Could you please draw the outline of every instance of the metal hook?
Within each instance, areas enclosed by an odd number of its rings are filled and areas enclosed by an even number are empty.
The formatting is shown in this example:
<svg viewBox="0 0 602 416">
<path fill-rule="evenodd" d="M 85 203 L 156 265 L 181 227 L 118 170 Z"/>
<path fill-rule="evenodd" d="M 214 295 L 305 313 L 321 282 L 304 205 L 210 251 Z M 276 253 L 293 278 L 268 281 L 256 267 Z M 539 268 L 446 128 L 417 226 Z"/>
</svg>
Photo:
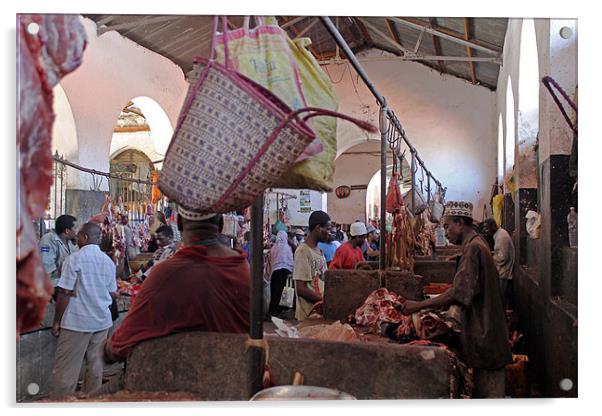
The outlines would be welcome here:
<svg viewBox="0 0 602 416">
<path fill-rule="evenodd" d="M 93 186 L 89 189 L 93 191 L 98 191 L 100 190 L 100 186 L 102 182 L 102 176 L 98 182 L 96 181 L 96 177 L 94 173 L 91 172 L 92 180 L 92 184 Z"/>
</svg>

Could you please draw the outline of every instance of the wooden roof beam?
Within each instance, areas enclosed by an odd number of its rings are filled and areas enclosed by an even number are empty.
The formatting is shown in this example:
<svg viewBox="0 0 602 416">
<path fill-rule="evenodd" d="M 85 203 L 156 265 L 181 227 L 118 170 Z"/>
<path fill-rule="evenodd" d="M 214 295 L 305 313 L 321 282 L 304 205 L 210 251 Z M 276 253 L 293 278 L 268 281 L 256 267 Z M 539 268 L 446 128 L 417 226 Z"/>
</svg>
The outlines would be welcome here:
<svg viewBox="0 0 602 416">
<path fill-rule="evenodd" d="M 285 29 L 303 20 L 310 16 L 300 16 L 290 19 L 287 18 L 283 16 L 283 19 L 286 19 L 284 24 L 282 25 L 281 26 L 282 29 Z"/>
<path fill-rule="evenodd" d="M 469 63 L 471 79 L 473 84 L 476 84 L 477 81 L 476 76 L 475 66 L 473 61 L 470 61 Z M 469 35 L 470 32 L 469 19 L 465 16 L 464 21 L 465 40 L 469 40 L 470 36 Z M 466 47 L 467 51 L 468 57 L 471 58 L 473 57 L 472 53 L 472 49 L 468 46 Z"/>
<path fill-rule="evenodd" d="M 170 22 L 176 20 L 182 16 L 174 15 L 163 15 L 161 16 L 148 16 L 140 18 L 139 16 L 134 16 L 134 19 L 124 23 L 117 24 L 113 26 L 107 26 L 100 28 L 99 35 L 106 32 L 111 30 L 120 31 L 120 30 L 127 31 L 134 29 L 142 25 L 161 23 L 166 21 Z"/>
<path fill-rule="evenodd" d="M 398 30 L 397 29 L 394 22 L 387 18 L 384 18 L 388 30 L 391 36 L 395 41 L 397 43 L 401 46 L 404 47 L 401 37 Z"/>
<path fill-rule="evenodd" d="M 357 17 L 353 17 L 352 19 L 356 26 L 359 28 L 360 32 L 366 41 L 367 44 L 371 46 L 375 43 L 374 42 L 368 31 L 361 18 Z"/>
<path fill-rule="evenodd" d="M 116 18 L 118 16 L 116 15 L 108 15 L 101 19 L 96 22 L 97 26 L 99 27 L 103 25 L 105 25 Z"/>
<path fill-rule="evenodd" d="M 313 19 L 301 32 L 297 33 L 297 36 L 295 37 L 299 38 L 303 36 L 318 22 L 319 22 L 319 18 L 318 17 L 314 17 Z"/>
<path fill-rule="evenodd" d="M 396 49 L 402 55 L 408 54 L 408 50 L 395 41 L 394 41 L 385 33 L 381 31 L 376 27 L 367 21 L 365 21 L 361 18 L 357 17 L 358 21 L 369 28 L 370 30 L 378 35 L 385 41 Z M 371 41 L 370 45 L 374 45 L 374 41 Z"/>
<path fill-rule="evenodd" d="M 432 39 L 434 48 L 436 53 L 436 55 L 440 56 L 442 55 L 440 38 L 434 35 L 432 35 Z M 435 17 L 431 17 L 430 19 L 430 23 L 433 29 L 437 29 L 437 21 Z M 439 71 L 441 72 L 445 72 L 446 70 L 445 65 L 443 61 L 438 61 Z"/>
<path fill-rule="evenodd" d="M 289 19 L 284 16 L 281 16 L 285 23 L 280 26 L 280 27 L 284 29 L 290 26 L 295 35 L 295 38 L 300 36 L 299 35 L 300 31 L 293 26 L 295 23 L 300 21 L 306 18 L 308 16 L 302 16 L 295 18 Z M 322 55 L 317 52 L 314 47 L 310 45 L 308 48 L 317 60 L 323 60 Z"/>
<path fill-rule="evenodd" d="M 436 29 L 431 28 L 429 24 L 420 21 L 416 19 L 410 18 L 390 17 L 394 22 L 399 23 L 417 30 L 426 30 L 427 33 L 432 34 L 453 42 L 461 44 L 497 57 L 501 59 L 502 48 L 499 47 L 486 42 L 474 39 L 467 41 L 464 38 L 465 35 L 440 26 Z"/>
</svg>

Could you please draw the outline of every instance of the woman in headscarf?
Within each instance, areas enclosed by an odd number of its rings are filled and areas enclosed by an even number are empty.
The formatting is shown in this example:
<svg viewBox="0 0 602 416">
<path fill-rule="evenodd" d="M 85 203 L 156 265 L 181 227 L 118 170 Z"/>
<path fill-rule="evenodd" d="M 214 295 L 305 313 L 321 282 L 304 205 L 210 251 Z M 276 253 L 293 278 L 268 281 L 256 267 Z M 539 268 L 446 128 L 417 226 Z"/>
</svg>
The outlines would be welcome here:
<svg viewBox="0 0 602 416">
<path fill-rule="evenodd" d="M 284 309 L 279 304 L 288 275 L 292 274 L 294 262 L 293 257 L 293 252 L 288 243 L 288 236 L 286 232 L 282 230 L 277 233 L 276 241 L 270 251 L 270 257 L 272 269 L 270 288 L 270 303 L 268 313 L 273 316 L 278 316 Z"/>
</svg>

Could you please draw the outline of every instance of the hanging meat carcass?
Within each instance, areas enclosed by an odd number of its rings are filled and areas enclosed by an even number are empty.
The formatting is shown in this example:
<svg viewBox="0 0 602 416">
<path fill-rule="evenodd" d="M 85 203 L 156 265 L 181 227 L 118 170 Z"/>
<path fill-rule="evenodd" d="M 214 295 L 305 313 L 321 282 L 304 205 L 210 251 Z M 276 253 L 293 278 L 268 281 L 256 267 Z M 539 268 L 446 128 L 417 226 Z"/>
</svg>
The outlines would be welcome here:
<svg viewBox="0 0 602 416">
<path fill-rule="evenodd" d="M 17 334 L 35 328 L 41 320 L 52 291 L 50 282 L 43 268 L 32 221 L 42 216 L 47 204 L 49 191 L 53 181 L 52 168 L 52 128 L 55 116 L 53 110 L 53 88 L 62 77 L 76 69 L 81 64 L 86 42 L 85 31 L 77 15 L 19 15 L 17 21 L 17 130 L 18 170 L 16 249 L 17 277 Z"/>
<path fill-rule="evenodd" d="M 432 253 L 432 246 L 434 243 L 434 233 L 435 225 L 430 222 L 428 211 L 425 211 L 415 217 L 413 223 L 413 230 L 415 238 L 415 253 L 425 256 L 430 256 Z"/>
<path fill-rule="evenodd" d="M 414 258 L 413 258 L 415 239 L 413 229 L 409 221 L 408 213 L 404 205 L 400 190 L 399 175 L 394 171 L 389 182 L 386 203 L 386 211 L 393 214 L 392 228 L 387 239 L 388 257 L 387 266 L 390 268 L 413 271 L 414 265 Z"/>
</svg>

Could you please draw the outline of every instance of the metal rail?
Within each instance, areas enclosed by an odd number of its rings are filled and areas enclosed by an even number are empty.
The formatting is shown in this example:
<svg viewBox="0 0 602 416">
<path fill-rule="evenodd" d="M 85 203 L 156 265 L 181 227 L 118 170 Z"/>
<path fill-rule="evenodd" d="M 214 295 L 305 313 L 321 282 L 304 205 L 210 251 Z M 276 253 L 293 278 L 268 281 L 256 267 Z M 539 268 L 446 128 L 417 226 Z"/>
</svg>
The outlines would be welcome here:
<svg viewBox="0 0 602 416">
<path fill-rule="evenodd" d="M 408 147 L 412 155 L 428 177 L 434 181 L 440 189 L 445 190 L 440 181 L 436 179 L 432 173 L 426 168 L 425 164 L 419 156 L 415 148 L 408 139 L 402 126 L 395 114 L 387 105 L 385 97 L 381 95 L 372 82 L 342 36 L 336 28 L 330 18 L 326 16 L 321 16 L 320 19 L 328 31 L 333 37 L 338 45 L 344 52 L 348 60 L 362 79 L 367 87 L 372 93 L 382 108 L 386 108 L 386 115 Z M 381 203 L 384 204 L 384 199 Z M 394 155 L 398 157 L 401 155 Z"/>
<path fill-rule="evenodd" d="M 117 179 L 124 181 L 137 183 L 149 185 L 154 185 L 155 183 L 151 181 L 146 181 L 138 179 L 134 179 L 121 176 L 105 172 L 98 171 L 93 169 L 86 168 L 65 160 L 58 155 L 54 155 L 53 160 L 60 163 L 74 168 L 80 171 L 90 173 L 96 175 L 110 178 Z"/>
</svg>

